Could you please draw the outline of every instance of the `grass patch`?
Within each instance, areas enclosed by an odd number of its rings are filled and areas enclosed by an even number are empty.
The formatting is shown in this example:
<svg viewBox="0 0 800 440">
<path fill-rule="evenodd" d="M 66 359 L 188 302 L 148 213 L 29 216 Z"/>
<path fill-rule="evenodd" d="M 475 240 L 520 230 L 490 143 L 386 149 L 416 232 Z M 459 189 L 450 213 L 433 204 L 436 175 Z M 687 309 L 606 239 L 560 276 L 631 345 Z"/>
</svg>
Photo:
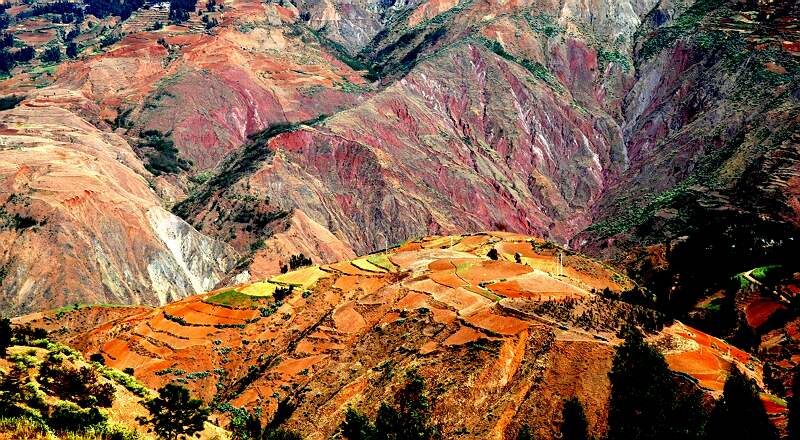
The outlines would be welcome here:
<svg viewBox="0 0 800 440">
<path fill-rule="evenodd" d="M 388 256 L 383 254 L 378 255 L 374 255 L 367 258 L 367 261 L 374 265 L 383 269 L 389 272 L 397 272 L 398 267 L 393 264 L 390 260 Z"/>
<path fill-rule="evenodd" d="M 329 276 L 328 272 L 323 271 L 319 266 L 312 266 L 283 274 L 271 278 L 270 282 L 277 284 L 290 285 L 307 289 L 315 284 L 320 279 Z"/>
<path fill-rule="evenodd" d="M 760 281 L 764 282 L 768 281 L 769 276 L 777 272 L 778 270 L 784 267 L 781 265 L 765 265 L 767 266 L 757 267 L 751 271 L 751 276 L 756 279 Z"/>
<path fill-rule="evenodd" d="M 719 312 L 721 309 L 721 307 L 725 300 L 725 298 L 714 298 L 714 299 L 702 305 L 702 309 L 708 310 L 714 312 Z"/>
<path fill-rule="evenodd" d="M 261 302 L 259 298 L 231 289 L 215 294 L 204 299 L 204 302 L 214 305 L 237 309 L 255 309 L 261 306 Z"/>
<path fill-rule="evenodd" d="M 135 377 L 115 369 L 99 364 L 95 363 L 94 366 L 102 376 L 119 384 L 138 397 L 147 398 L 152 396 L 151 390 L 137 381 Z"/>
<path fill-rule="evenodd" d="M 386 272 L 383 268 L 376 265 L 367 260 L 369 258 L 362 258 L 351 261 L 352 265 L 357 268 L 368 272 L 381 273 Z"/>
</svg>

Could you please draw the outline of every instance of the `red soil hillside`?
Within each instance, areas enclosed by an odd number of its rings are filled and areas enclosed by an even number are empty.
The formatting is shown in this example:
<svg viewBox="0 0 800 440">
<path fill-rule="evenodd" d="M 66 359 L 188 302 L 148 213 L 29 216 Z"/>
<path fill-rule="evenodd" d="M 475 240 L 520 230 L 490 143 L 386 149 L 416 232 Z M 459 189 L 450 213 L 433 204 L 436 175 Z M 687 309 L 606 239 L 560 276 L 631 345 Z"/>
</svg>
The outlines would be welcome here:
<svg viewBox="0 0 800 440">
<path fill-rule="evenodd" d="M 57 88 L 51 88 L 13 109 L 0 113 L 0 258 L 0 307 L 10 313 L 77 303 L 143 303 L 157 305 L 212 288 L 234 264 L 235 252 L 226 244 L 203 235 L 162 207 L 161 202 L 150 188 L 140 161 L 124 138 L 112 133 L 102 132 L 65 107 L 91 107 L 91 103 L 78 92 Z"/>
<path fill-rule="evenodd" d="M 215 12 L 220 24 L 212 32 L 187 26 L 169 26 L 156 31 L 133 23 L 154 18 L 141 11 L 123 24 L 123 39 L 105 48 L 86 47 L 77 58 L 52 67 L 13 70 L 14 76 L 0 82 L 1 95 L 13 94 L 23 101 L 0 114 L 0 306 L 12 314 L 78 303 L 119 303 L 158 305 L 212 288 L 230 272 L 239 256 L 255 238 L 266 237 L 269 245 L 255 261 L 254 274 L 277 273 L 279 252 L 302 252 L 317 261 L 333 261 L 354 257 L 349 246 L 301 213 L 291 214 L 285 223 L 258 226 L 258 235 L 242 245 L 231 239 L 234 248 L 204 235 L 169 212 L 169 205 L 182 197 L 190 184 L 188 177 L 213 167 L 229 152 L 241 146 L 249 135 L 275 124 L 288 124 L 335 112 L 359 100 L 365 82 L 350 68 L 327 53 L 310 32 L 294 25 L 298 12 L 273 4 L 240 0 L 225 3 L 224 12 Z M 153 158 L 152 151 L 143 149 L 140 133 L 147 130 L 156 130 L 176 146 L 175 158 Z M 152 168 L 170 160 L 193 164 L 183 175 L 161 174 Z"/>
<path fill-rule="evenodd" d="M 557 429 L 563 399 L 577 395 L 585 405 L 592 433 L 604 433 L 609 389 L 607 377 L 619 329 L 626 324 L 656 325 L 659 318 L 654 312 L 599 296 L 597 292 L 607 287 L 618 292 L 633 287 L 630 281 L 609 267 L 581 255 L 564 252 L 563 275 L 558 274 L 558 248 L 544 241 L 510 233 L 491 233 L 473 235 L 432 237 L 405 243 L 389 251 L 335 264 L 308 267 L 255 283 L 239 285 L 187 298 L 160 308 L 126 314 L 86 331 L 60 333 L 59 337 L 87 354 L 100 352 L 113 368 L 134 368 L 136 377 L 152 388 L 171 382 L 184 383 L 206 400 L 262 410 L 267 420 L 281 399 L 291 396 L 299 406 L 287 424 L 310 438 L 328 438 L 336 429 L 348 404 L 373 414 L 380 401 L 389 397 L 407 369 L 415 366 L 426 379 L 434 401 L 433 419 L 443 427 L 446 438 L 458 431 L 470 438 L 509 438 L 525 423 L 534 427 L 538 438 L 551 439 Z M 760 381 L 760 364 L 735 348 L 677 322 L 650 336 L 653 342 L 663 350 L 671 367 L 714 397 L 720 394 L 722 378 L 732 362 Z M 287 297 L 275 300 L 285 286 L 295 286 Z M 38 326 L 45 318 L 38 316 L 26 321 Z M 491 249 L 497 250 L 497 261 L 487 257 Z"/>
</svg>

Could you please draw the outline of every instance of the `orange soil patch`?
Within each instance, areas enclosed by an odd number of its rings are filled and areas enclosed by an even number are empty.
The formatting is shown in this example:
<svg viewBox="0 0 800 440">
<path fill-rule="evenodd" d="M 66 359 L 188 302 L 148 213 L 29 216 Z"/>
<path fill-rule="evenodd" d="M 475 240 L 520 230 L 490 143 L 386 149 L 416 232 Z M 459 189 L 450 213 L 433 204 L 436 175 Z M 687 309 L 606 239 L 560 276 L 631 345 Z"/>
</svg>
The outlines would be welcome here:
<svg viewBox="0 0 800 440">
<path fill-rule="evenodd" d="M 358 287 L 362 289 L 366 294 L 374 293 L 386 286 L 387 283 L 385 278 L 381 277 L 371 277 L 369 278 L 361 278 L 358 283 Z"/>
<path fill-rule="evenodd" d="M 394 306 L 398 308 L 415 309 L 425 307 L 427 303 L 428 296 L 422 293 L 415 292 L 411 292 L 398 302 Z"/>
<path fill-rule="evenodd" d="M 787 407 L 773 400 L 767 395 L 762 393 L 760 396 L 761 401 L 764 406 L 767 413 L 771 415 L 776 415 L 781 414 L 787 412 Z"/>
<path fill-rule="evenodd" d="M 529 328 L 531 324 L 525 321 L 513 317 L 503 316 L 495 314 L 490 309 L 483 309 L 474 314 L 464 318 L 466 322 L 496 334 L 507 335 L 515 335 Z"/>
<path fill-rule="evenodd" d="M 158 357 L 165 358 L 169 357 L 174 351 L 167 347 L 159 345 L 156 345 L 146 338 L 137 335 L 131 338 L 131 344 L 135 343 L 139 345 L 142 349 L 148 352 L 153 354 Z"/>
<path fill-rule="evenodd" d="M 303 370 L 307 370 L 317 363 L 328 357 L 324 355 L 318 355 L 314 356 L 310 356 L 298 359 L 287 359 L 281 362 L 273 371 L 290 376 L 294 376 L 298 374 Z"/>
<path fill-rule="evenodd" d="M 416 251 L 422 249 L 422 247 L 421 243 L 417 242 L 407 242 L 394 249 L 394 253 L 401 252 L 412 251 Z"/>
<path fill-rule="evenodd" d="M 459 276 L 471 284 L 477 285 L 483 282 L 506 278 L 510 278 L 532 272 L 530 267 L 506 261 L 485 260 L 478 264 L 473 265 L 464 270 L 459 272 Z"/>
<path fill-rule="evenodd" d="M 785 309 L 785 306 L 778 302 L 770 298 L 762 297 L 757 297 L 745 307 L 745 315 L 749 325 L 754 328 L 758 328 L 764 324 L 774 313 Z"/>
<path fill-rule="evenodd" d="M 432 271 L 453 271 L 457 269 L 457 267 L 472 263 L 478 263 L 485 260 L 478 258 L 453 258 L 451 259 L 444 259 L 436 260 L 428 264 L 428 268 Z"/>
<path fill-rule="evenodd" d="M 542 256 L 538 254 L 534 251 L 530 242 L 527 241 L 523 242 L 502 242 L 497 244 L 496 248 L 499 252 L 513 256 L 518 252 L 522 257 L 537 258 L 542 258 Z"/>
<path fill-rule="evenodd" d="M 423 344 L 421 348 L 420 346 L 419 353 L 422 355 L 426 355 L 434 352 L 437 351 L 438 347 L 438 343 L 434 341 L 430 341 Z"/>
<path fill-rule="evenodd" d="M 474 293 L 462 288 L 448 289 L 434 294 L 433 297 L 436 300 L 454 308 L 462 316 L 475 312 L 484 307 L 491 305 L 492 301 L 476 293 Z"/>
<path fill-rule="evenodd" d="M 359 269 L 351 264 L 350 262 L 342 262 L 334 264 L 325 266 L 324 267 L 336 270 L 347 275 L 372 276 L 380 275 L 375 273 Z"/>
<path fill-rule="evenodd" d="M 344 275 L 337 278 L 333 285 L 334 288 L 340 289 L 344 292 L 353 292 L 361 288 L 365 294 L 369 294 L 374 293 L 386 286 L 386 280 L 382 277 L 365 277 L 349 275 Z"/>
<path fill-rule="evenodd" d="M 181 317 L 187 324 L 194 324 L 198 325 L 211 326 L 219 324 L 243 324 L 245 319 L 230 318 L 212 315 L 203 311 L 198 311 L 190 305 L 186 305 L 180 308 L 177 308 L 169 312 L 172 315 Z"/>
<path fill-rule="evenodd" d="M 718 347 L 718 351 L 728 353 L 738 361 L 743 363 L 747 363 L 751 357 L 746 352 L 725 343 L 725 342 L 711 336 L 696 330 L 691 327 L 684 325 L 691 333 L 677 331 L 677 334 L 684 337 L 695 341 L 703 347 L 708 347 L 713 349 L 712 344 Z"/>
<path fill-rule="evenodd" d="M 304 338 L 297 346 L 295 351 L 299 354 L 303 354 L 314 355 L 328 353 L 344 349 L 344 345 L 331 341 L 310 341 Z"/>
<path fill-rule="evenodd" d="M 410 281 L 403 284 L 406 287 L 411 290 L 428 294 L 432 295 L 448 291 L 452 288 L 436 282 L 428 277 L 423 279 L 414 281 Z"/>
<path fill-rule="evenodd" d="M 451 249 L 460 251 L 471 252 L 485 245 L 494 239 L 488 235 L 475 235 L 473 236 L 469 236 L 463 237 L 461 241 Z"/>
<path fill-rule="evenodd" d="M 349 292 L 355 290 L 357 284 L 360 278 L 361 277 L 349 275 L 344 275 L 338 277 L 334 283 L 333 288 L 342 290 L 344 292 Z"/>
<path fill-rule="evenodd" d="M 355 304 L 353 302 L 349 302 L 338 308 L 334 312 L 332 317 L 334 321 L 337 330 L 341 332 L 350 334 L 359 332 L 366 326 L 366 322 L 362 316 L 354 309 Z"/>
<path fill-rule="evenodd" d="M 429 278 L 433 281 L 444 286 L 452 288 L 456 288 L 464 286 L 468 284 L 461 278 L 453 272 L 434 272 L 429 274 Z"/>
<path fill-rule="evenodd" d="M 434 308 L 430 308 L 431 312 L 433 316 L 434 322 L 438 323 L 447 324 L 454 322 L 457 316 L 454 312 L 446 309 Z"/>
<path fill-rule="evenodd" d="M 486 338 L 487 336 L 481 332 L 471 328 L 467 327 L 461 327 L 458 331 L 447 338 L 443 343 L 444 345 L 449 346 L 457 346 L 466 344 L 472 342 L 476 341 L 482 338 Z"/>
<path fill-rule="evenodd" d="M 395 312 L 390 312 L 386 314 L 379 320 L 378 325 L 382 326 L 388 324 L 390 324 L 396 321 L 401 318 L 399 313 Z"/>
<path fill-rule="evenodd" d="M 555 279 L 544 273 L 540 272 L 532 272 L 509 281 L 490 284 L 487 288 L 493 292 L 506 297 L 522 297 L 529 298 L 547 296 L 554 300 L 570 298 L 574 298 L 578 299 L 588 296 L 588 293 L 581 289 L 563 281 Z"/>
<path fill-rule="evenodd" d="M 730 366 L 730 362 L 724 360 L 711 350 L 701 347 L 698 351 L 669 354 L 665 356 L 670 368 L 670 369 L 687 374 L 697 379 L 702 387 L 715 391 L 722 391 Z"/>
<path fill-rule="evenodd" d="M 195 311 L 217 317 L 244 320 L 246 321 L 255 317 L 259 314 L 259 311 L 254 309 L 232 309 L 203 302 L 197 301 L 199 302 L 189 303 L 188 307 Z"/>
</svg>

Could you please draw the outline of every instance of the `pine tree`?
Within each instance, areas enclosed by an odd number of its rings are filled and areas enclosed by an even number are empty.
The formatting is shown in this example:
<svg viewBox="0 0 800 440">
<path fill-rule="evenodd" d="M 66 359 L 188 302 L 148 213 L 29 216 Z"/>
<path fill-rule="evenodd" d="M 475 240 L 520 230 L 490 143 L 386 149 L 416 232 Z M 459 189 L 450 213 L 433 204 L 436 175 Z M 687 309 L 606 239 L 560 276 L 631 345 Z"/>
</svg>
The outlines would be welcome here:
<svg viewBox="0 0 800 440">
<path fill-rule="evenodd" d="M 759 395 L 759 390 L 755 382 L 741 373 L 736 366 L 732 366 L 729 376 L 725 383 L 722 397 L 717 403 L 711 415 L 708 430 L 708 440 L 774 440 L 778 439 L 776 428 L 771 424 Z"/>
<path fill-rule="evenodd" d="M 193 435 L 203 430 L 204 424 L 210 413 L 210 409 L 204 406 L 201 400 L 191 398 L 189 390 L 184 387 L 173 384 L 167 384 L 159 390 L 159 397 L 142 403 L 150 413 L 150 417 L 146 418 L 142 417 L 138 419 L 141 423 L 151 424 L 157 435 L 166 439 L 171 440 Z"/>
<path fill-rule="evenodd" d="M 371 440 L 375 438 L 375 427 L 365 415 L 349 406 L 345 414 L 345 420 L 342 424 L 341 428 L 342 434 L 347 440 Z"/>
<path fill-rule="evenodd" d="M 403 388 L 394 395 L 394 405 L 384 402 L 380 404 L 374 425 L 365 415 L 349 407 L 345 414 L 345 420 L 340 427 L 342 435 L 349 440 L 430 440 L 439 436 L 438 430 L 430 423 L 431 407 L 425 389 L 425 379 L 415 370 L 411 370 L 406 374 L 407 381 Z"/>
<path fill-rule="evenodd" d="M 664 358 L 658 351 L 647 343 L 639 330 L 629 326 L 624 331 L 624 341 L 617 349 L 609 377 L 611 384 L 611 397 L 608 421 L 609 428 L 608 440 L 655 440 L 700 439 L 702 432 L 703 410 L 696 395 L 681 395 Z"/>
<path fill-rule="evenodd" d="M 564 402 L 562 415 L 561 432 L 563 440 L 589 440 L 588 428 L 588 424 L 582 404 L 576 396 Z"/>
<path fill-rule="evenodd" d="M 520 429 L 517 435 L 516 440 L 535 440 L 535 437 L 529 425 L 525 424 L 520 428 Z"/>
<path fill-rule="evenodd" d="M 431 407 L 425 391 L 425 381 L 416 370 L 410 370 L 407 374 L 407 381 L 404 387 L 395 395 L 395 406 L 391 406 L 385 402 L 380 405 L 375 425 L 378 438 L 390 440 L 427 440 L 433 438 L 436 434 L 435 428 L 429 423 Z"/>
</svg>

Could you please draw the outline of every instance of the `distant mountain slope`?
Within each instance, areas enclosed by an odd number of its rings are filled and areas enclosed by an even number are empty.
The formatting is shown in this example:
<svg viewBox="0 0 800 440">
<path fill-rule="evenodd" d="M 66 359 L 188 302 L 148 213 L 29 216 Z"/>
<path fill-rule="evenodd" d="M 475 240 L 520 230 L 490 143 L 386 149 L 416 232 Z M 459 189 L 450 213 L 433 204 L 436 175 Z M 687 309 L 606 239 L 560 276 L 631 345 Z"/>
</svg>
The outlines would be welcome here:
<svg viewBox="0 0 800 440">
<path fill-rule="evenodd" d="M 30 310 L 92 297 L 153 304 L 211 286 L 217 281 L 271 275 L 297 251 L 320 264 L 373 251 L 418 235 L 499 229 L 539 235 L 617 262 L 636 260 L 648 245 L 664 251 L 686 236 L 693 249 L 715 248 L 709 255 L 726 263 L 707 277 L 712 285 L 757 265 L 772 264 L 795 252 L 798 222 L 798 35 L 796 2 L 673 1 L 452 1 L 372 2 L 307 1 L 270 3 L 236 0 L 225 3 L 199 2 L 181 23 L 160 23 L 161 10 L 136 11 L 126 20 L 86 18 L 74 38 L 80 45 L 74 59 L 57 64 L 39 58 L 16 66 L 0 85 L 6 107 L 25 97 L 16 109 L 7 110 L 3 130 L 12 133 L 34 107 L 44 115 L 70 113 L 84 129 L 110 140 L 109 157 L 119 157 L 129 171 L 110 180 L 138 182 L 118 199 L 132 228 L 85 232 L 120 214 L 107 204 L 93 216 L 72 216 L 62 237 L 52 241 L 45 226 L 25 228 L 31 255 L 11 243 L 18 234 L 4 225 L 7 243 L 0 254 L 1 285 L 10 303 Z M 54 292 L 46 282 L 25 283 L 27 273 L 37 273 L 34 256 L 60 255 L 58 241 L 77 245 L 88 261 L 56 264 L 64 285 Z M 8 11 L 14 39 L 29 38 L 22 27 L 64 20 L 63 15 L 48 13 L 22 20 L 33 6 L 18 5 Z M 170 248 L 170 257 L 156 257 L 137 242 L 174 242 L 175 234 L 191 237 L 191 249 Z M 73 142 L 56 126 L 38 127 L 39 148 Z M 1 194 L 9 225 L 23 225 L 13 215 L 30 215 L 12 203 L 17 193 L 9 182 Z M 82 172 L 58 174 L 64 187 L 90 190 Z M 3 171 L 8 177 L 26 168 L 30 155 L 15 154 Z M 37 58 L 60 37 L 36 44 Z M 192 226 L 188 228 L 156 207 L 168 208 Z M 644 280 L 638 264 L 623 264 Z M 677 278 L 702 278 L 697 270 Z M 99 32 L 88 22 L 109 27 Z"/>
<path fill-rule="evenodd" d="M 160 304 L 212 288 L 234 265 L 236 254 L 228 245 L 199 233 L 186 223 L 163 208 L 143 176 L 145 172 L 128 143 L 118 135 L 101 132 L 70 111 L 53 105 L 64 101 L 75 102 L 82 99 L 66 89 L 51 90 L 47 98 L 33 99 L 14 109 L 0 113 L 3 143 L 0 156 L 0 189 L 3 205 L 0 209 L 0 304 L 7 313 L 13 314 L 40 308 L 51 308 L 74 303 L 137 303 Z"/>
</svg>

